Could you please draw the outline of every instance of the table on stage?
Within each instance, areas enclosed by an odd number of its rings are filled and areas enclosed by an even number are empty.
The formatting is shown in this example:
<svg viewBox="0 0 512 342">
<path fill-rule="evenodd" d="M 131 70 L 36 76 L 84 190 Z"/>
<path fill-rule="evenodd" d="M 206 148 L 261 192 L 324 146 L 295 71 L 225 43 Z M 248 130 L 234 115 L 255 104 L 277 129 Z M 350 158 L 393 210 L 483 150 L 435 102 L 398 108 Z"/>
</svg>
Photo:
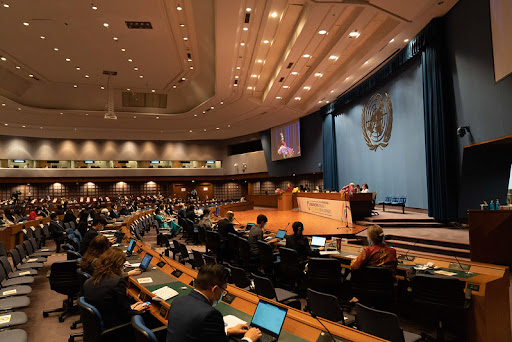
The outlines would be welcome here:
<svg viewBox="0 0 512 342">
<path fill-rule="evenodd" d="M 296 193 L 295 196 L 300 211 L 306 212 L 317 215 L 346 222 L 345 218 L 349 218 L 349 225 L 353 219 L 353 221 L 361 220 L 362 218 L 371 216 L 373 205 L 373 193 L 357 193 L 344 198 L 338 193 Z M 345 212 L 345 205 L 347 205 L 347 212 Z"/>
</svg>

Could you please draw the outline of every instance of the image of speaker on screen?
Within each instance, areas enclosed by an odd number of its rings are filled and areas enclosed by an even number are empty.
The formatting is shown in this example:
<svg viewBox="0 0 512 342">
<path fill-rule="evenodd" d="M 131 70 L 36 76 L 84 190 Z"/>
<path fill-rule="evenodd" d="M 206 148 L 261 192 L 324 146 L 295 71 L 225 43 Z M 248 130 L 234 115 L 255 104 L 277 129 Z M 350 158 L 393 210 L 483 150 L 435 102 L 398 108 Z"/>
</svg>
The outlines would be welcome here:
<svg viewBox="0 0 512 342">
<path fill-rule="evenodd" d="M 289 159 L 289 158 L 298 157 L 301 155 L 300 146 L 300 124 L 298 120 L 272 129 L 272 160 Z"/>
</svg>

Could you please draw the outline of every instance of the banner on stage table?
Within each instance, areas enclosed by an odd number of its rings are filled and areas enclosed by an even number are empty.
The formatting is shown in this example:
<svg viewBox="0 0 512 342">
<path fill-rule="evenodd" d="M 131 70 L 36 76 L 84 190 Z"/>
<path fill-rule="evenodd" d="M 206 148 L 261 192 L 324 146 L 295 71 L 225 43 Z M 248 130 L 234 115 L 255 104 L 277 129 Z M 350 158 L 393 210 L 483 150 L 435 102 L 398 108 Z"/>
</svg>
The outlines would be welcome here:
<svg viewBox="0 0 512 342">
<path fill-rule="evenodd" d="M 352 224 L 352 218 L 349 201 L 340 201 L 334 200 L 318 199 L 303 197 L 297 197 L 298 207 L 299 205 L 299 211 L 317 215 L 328 218 L 338 220 Z"/>
</svg>

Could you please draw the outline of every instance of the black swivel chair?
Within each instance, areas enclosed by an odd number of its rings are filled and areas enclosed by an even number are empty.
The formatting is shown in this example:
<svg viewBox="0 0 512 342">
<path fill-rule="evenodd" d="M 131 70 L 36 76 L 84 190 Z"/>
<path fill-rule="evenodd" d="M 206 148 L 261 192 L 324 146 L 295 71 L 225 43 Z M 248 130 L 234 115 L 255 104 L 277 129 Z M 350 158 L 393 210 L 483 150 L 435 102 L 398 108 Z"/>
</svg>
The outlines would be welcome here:
<svg viewBox="0 0 512 342">
<path fill-rule="evenodd" d="M 136 315 L 132 317 L 131 323 L 135 339 L 135 342 L 163 342 L 166 340 L 167 328 L 166 326 L 162 326 L 158 328 L 152 330 L 146 327 L 143 317 L 140 315 Z"/>
<path fill-rule="evenodd" d="M 34 277 L 30 276 L 22 276 L 13 278 L 9 278 L 4 269 L 3 266 L 0 266 L 0 285 L 1 287 L 5 287 L 21 285 L 29 285 L 33 283 L 34 281 Z"/>
<path fill-rule="evenodd" d="M 309 312 L 313 315 L 327 319 L 334 322 L 338 322 L 344 325 L 352 325 L 355 321 L 354 317 L 343 312 L 343 311 L 336 296 L 315 291 L 311 289 L 307 289 L 307 307 Z"/>
<path fill-rule="evenodd" d="M 303 274 L 304 265 L 299 262 L 298 254 L 296 250 L 284 247 L 280 247 L 279 250 L 280 259 L 279 268 L 280 271 L 278 279 L 279 283 L 292 288 L 298 290 L 298 286 L 299 280 Z"/>
<path fill-rule="evenodd" d="M 353 295 L 358 298 L 359 302 L 364 305 L 382 310 L 389 311 L 394 303 L 396 279 L 391 269 L 387 267 L 378 267 L 368 266 L 361 269 L 351 271 L 351 283 Z"/>
<path fill-rule="evenodd" d="M 79 294 L 83 296 L 83 286 L 86 281 L 92 277 L 89 273 L 85 272 L 78 268 L 77 273 L 80 284 L 80 290 Z M 76 337 L 83 337 L 83 333 L 84 332 L 70 335 L 69 339 L 68 340 L 69 342 L 73 342 Z M 82 323 L 80 319 L 73 322 L 70 328 L 73 329 L 77 329 L 78 325 Z"/>
<path fill-rule="evenodd" d="M 392 313 L 370 308 L 358 303 L 356 306 L 356 317 L 358 329 L 366 333 L 394 342 L 412 342 L 421 340 L 421 336 L 413 333 L 406 332 L 400 327 L 400 323 L 398 317 Z"/>
<path fill-rule="evenodd" d="M 222 245 L 221 244 L 221 238 L 219 233 L 215 231 L 207 230 L 206 233 L 206 254 L 211 253 L 215 254 L 218 258 L 220 254 Z"/>
<path fill-rule="evenodd" d="M 252 291 L 254 290 L 252 286 L 251 280 L 248 277 L 244 269 L 230 265 L 231 274 L 231 278 L 234 284 L 238 287 L 248 291 Z"/>
<path fill-rule="evenodd" d="M 199 243 L 204 244 L 206 243 L 206 229 L 204 226 L 198 225 L 197 224 L 196 228 L 198 232 L 198 237 Z"/>
<path fill-rule="evenodd" d="M 172 240 L 173 246 L 169 248 L 173 254 L 173 260 L 176 260 L 176 256 L 178 256 L 178 260 L 180 259 L 181 251 L 181 249 L 180 244 L 178 240 Z"/>
<path fill-rule="evenodd" d="M 437 338 L 435 339 L 423 333 L 422 337 L 427 340 L 436 341 L 444 341 L 444 327 L 446 322 L 449 317 L 464 317 L 464 311 L 469 308 L 471 300 L 471 292 L 468 288 L 464 292 L 465 283 L 457 278 L 429 275 L 416 275 L 411 280 L 412 300 L 414 305 L 425 310 L 427 312 L 431 312 L 435 315 L 437 323 Z M 465 331 L 465 329 L 458 329 L 458 331 Z M 461 340 L 466 339 L 462 335 Z"/>
<path fill-rule="evenodd" d="M 0 259 L 0 266 L 2 266 L 5 271 L 8 278 L 14 278 L 28 276 L 33 276 L 37 275 L 37 270 L 33 269 L 27 269 L 20 271 L 14 271 L 11 266 L 11 264 L 6 256 L 1 256 Z"/>
<path fill-rule="evenodd" d="M 241 267 L 245 269 L 250 270 L 254 269 L 256 265 L 256 260 L 252 255 L 250 252 L 250 245 L 247 239 L 240 237 L 239 238 L 239 262 Z"/>
<path fill-rule="evenodd" d="M 202 253 L 196 250 L 192 250 L 193 257 L 195 269 L 197 269 L 197 270 L 203 266 L 204 265 L 204 261 Z"/>
<path fill-rule="evenodd" d="M 65 318 L 68 314 L 72 314 L 76 312 L 77 308 L 74 304 L 74 300 L 77 296 L 80 290 L 80 279 L 77 272 L 78 267 L 77 264 L 77 260 L 71 260 L 67 261 L 55 262 L 51 265 L 50 277 L 49 275 L 50 287 L 52 290 L 67 296 L 67 297 L 63 302 L 63 307 L 56 309 L 43 311 L 43 317 L 48 317 L 49 313 L 62 312 L 59 318 L 59 322 L 64 322 Z"/>
<path fill-rule="evenodd" d="M 238 263 L 239 255 L 239 239 L 237 235 L 232 233 L 228 233 L 227 240 L 227 252 L 228 262 L 234 260 L 235 260 L 238 265 L 239 261 Z"/>
<path fill-rule="evenodd" d="M 266 274 L 273 275 L 276 268 L 278 264 L 275 257 L 273 247 L 268 242 L 258 240 L 257 242 L 258 246 L 259 258 L 260 267 L 262 267 Z"/>
<path fill-rule="evenodd" d="M 195 268 L 194 259 L 190 257 L 190 254 L 185 244 L 180 243 L 180 252 L 181 250 L 180 257 L 180 262 L 184 265 L 186 265 L 187 261 L 192 267 L 193 268 Z"/>
<path fill-rule="evenodd" d="M 85 301 L 84 297 L 80 297 L 78 300 L 78 306 L 80 313 L 80 319 L 83 325 L 83 342 L 107 342 L 119 339 L 119 335 L 129 335 L 132 331 L 131 323 L 127 323 L 113 327 L 108 329 L 104 329 L 103 320 L 99 312 L 96 308 Z"/>
<path fill-rule="evenodd" d="M 306 281 L 307 287 L 319 292 L 331 294 L 339 298 L 343 298 L 342 287 L 341 266 L 338 260 L 323 258 L 311 258 L 308 262 L 308 269 L 306 275 Z"/>
<path fill-rule="evenodd" d="M 300 310 L 301 308 L 301 304 L 299 300 L 294 300 L 298 295 L 296 294 L 281 288 L 274 288 L 274 287 L 270 279 L 263 277 L 257 275 L 253 273 L 252 276 L 254 283 L 255 291 L 257 295 L 285 304 Z"/>
<path fill-rule="evenodd" d="M 37 270 L 45 266 L 44 265 L 43 263 L 33 262 L 24 262 L 17 248 L 14 249 L 10 250 L 9 253 L 11 256 L 13 263 L 14 267 L 18 270 L 35 269 Z"/>
</svg>

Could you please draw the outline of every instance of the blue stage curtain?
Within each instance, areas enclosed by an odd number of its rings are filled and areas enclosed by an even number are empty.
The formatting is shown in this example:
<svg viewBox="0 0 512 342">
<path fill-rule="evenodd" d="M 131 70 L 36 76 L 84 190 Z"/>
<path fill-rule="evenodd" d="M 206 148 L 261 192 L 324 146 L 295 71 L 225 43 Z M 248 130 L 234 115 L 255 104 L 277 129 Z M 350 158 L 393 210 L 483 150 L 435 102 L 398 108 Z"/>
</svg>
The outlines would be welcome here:
<svg viewBox="0 0 512 342">
<path fill-rule="evenodd" d="M 423 98 L 426 159 L 427 174 L 428 214 L 435 219 L 445 221 L 457 219 L 457 171 L 454 136 L 455 138 L 454 112 L 451 108 L 452 100 L 452 87 L 447 56 L 445 57 L 443 19 L 434 19 L 428 27 L 430 38 L 422 54 Z"/>
<path fill-rule="evenodd" d="M 334 120 L 334 116 L 331 114 L 325 114 L 323 121 L 322 131 L 323 145 L 323 175 L 324 189 L 339 191 L 338 180 L 337 155 L 336 140 Z"/>
</svg>

